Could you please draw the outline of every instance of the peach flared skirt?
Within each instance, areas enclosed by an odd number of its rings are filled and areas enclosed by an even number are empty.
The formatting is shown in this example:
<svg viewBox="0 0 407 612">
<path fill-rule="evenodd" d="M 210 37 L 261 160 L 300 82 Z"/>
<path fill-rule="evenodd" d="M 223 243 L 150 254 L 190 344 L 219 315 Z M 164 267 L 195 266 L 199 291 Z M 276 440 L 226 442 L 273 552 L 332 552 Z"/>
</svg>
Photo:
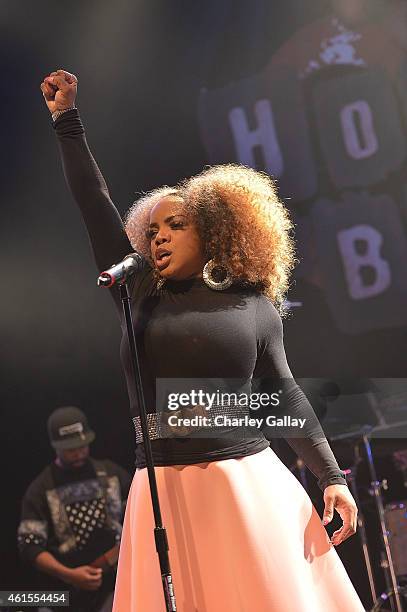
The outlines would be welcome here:
<svg viewBox="0 0 407 612">
<path fill-rule="evenodd" d="M 335 549 L 330 543 L 325 529 L 305 489 L 271 449 L 246 457 L 192 465 L 157 467 L 156 474 L 164 526 L 167 530 L 170 560 L 178 612 L 363 612 L 363 607 Z M 165 612 L 158 558 L 156 554 L 153 531 L 154 525 L 146 469 L 136 471 L 129 495 L 125 516 L 114 599 L 113 612 Z"/>
</svg>

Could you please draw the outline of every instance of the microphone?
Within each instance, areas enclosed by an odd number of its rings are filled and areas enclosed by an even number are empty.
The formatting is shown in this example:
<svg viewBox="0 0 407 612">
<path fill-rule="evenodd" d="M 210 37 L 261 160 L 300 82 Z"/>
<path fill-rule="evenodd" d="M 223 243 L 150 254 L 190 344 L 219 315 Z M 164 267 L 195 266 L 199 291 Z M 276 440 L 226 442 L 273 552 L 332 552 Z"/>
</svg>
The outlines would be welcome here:
<svg viewBox="0 0 407 612">
<path fill-rule="evenodd" d="M 107 270 L 101 273 L 97 280 L 97 285 L 109 288 L 116 284 L 116 283 L 121 284 L 125 282 L 129 276 L 138 271 L 143 267 L 144 261 L 143 257 L 139 254 L 135 252 L 132 252 L 125 257 L 120 263 L 114 264 Z"/>
</svg>

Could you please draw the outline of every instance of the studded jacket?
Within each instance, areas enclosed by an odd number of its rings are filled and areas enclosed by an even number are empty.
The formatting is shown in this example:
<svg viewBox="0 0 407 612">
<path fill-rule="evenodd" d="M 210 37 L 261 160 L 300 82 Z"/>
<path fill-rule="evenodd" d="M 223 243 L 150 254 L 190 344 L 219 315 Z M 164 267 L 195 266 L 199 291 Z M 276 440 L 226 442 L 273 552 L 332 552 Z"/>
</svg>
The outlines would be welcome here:
<svg viewBox="0 0 407 612">
<path fill-rule="evenodd" d="M 83 467 L 74 469 L 62 469 L 55 462 L 46 467 L 30 485 L 23 498 L 21 519 L 17 535 L 19 551 L 24 561 L 33 563 L 38 554 L 44 551 L 50 552 L 63 563 L 72 567 L 89 563 L 120 541 L 125 504 L 131 480 L 128 472 L 110 460 L 101 461 L 90 458 Z"/>
</svg>

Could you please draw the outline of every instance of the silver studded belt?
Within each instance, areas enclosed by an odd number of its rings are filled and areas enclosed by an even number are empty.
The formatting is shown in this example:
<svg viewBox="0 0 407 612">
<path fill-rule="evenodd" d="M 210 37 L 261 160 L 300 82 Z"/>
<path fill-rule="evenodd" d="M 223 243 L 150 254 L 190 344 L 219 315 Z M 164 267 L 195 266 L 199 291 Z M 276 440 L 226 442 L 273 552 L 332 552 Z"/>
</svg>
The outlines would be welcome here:
<svg viewBox="0 0 407 612">
<path fill-rule="evenodd" d="M 230 418 L 242 418 L 249 414 L 249 408 L 245 406 L 226 404 L 213 404 L 208 411 L 205 406 L 183 407 L 182 409 L 155 413 L 147 413 L 147 420 L 148 432 L 150 440 L 179 437 L 184 437 L 193 431 L 197 431 L 206 427 L 211 428 L 211 425 L 193 426 L 182 426 L 182 428 L 169 424 L 167 419 L 171 416 L 186 419 L 190 419 L 196 416 L 214 418 L 218 416 L 224 416 Z M 140 416 L 137 416 L 132 419 L 134 424 L 136 435 L 136 443 L 139 444 L 143 442 L 143 436 Z"/>
</svg>

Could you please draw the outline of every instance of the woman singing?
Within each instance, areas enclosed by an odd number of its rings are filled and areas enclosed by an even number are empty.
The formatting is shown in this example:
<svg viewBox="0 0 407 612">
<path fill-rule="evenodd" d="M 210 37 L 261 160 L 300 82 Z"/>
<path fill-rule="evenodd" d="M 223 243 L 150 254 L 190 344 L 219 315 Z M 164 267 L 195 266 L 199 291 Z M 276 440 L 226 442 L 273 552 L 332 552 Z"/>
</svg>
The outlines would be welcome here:
<svg viewBox="0 0 407 612">
<path fill-rule="evenodd" d="M 76 104 L 77 78 L 62 69 L 46 77 L 40 87 L 52 116 L 66 179 L 86 223 L 98 268 L 101 272 L 134 250 L 143 256 L 143 268 L 128 280 L 136 331 L 163 522 L 167 529 L 170 560 L 179 612 L 362 612 L 362 605 L 334 548 L 355 532 L 357 508 L 309 402 L 294 381 L 285 357 L 280 314 L 294 260 L 289 215 L 278 198 L 273 182 L 266 175 L 238 165 L 215 166 L 173 187 L 158 188 L 144 196 L 130 208 L 125 226 L 110 199 L 107 186 L 89 150 Z M 304 488 L 270 448 L 269 440 L 277 429 L 264 420 L 261 426 L 229 426 L 210 431 L 159 427 L 159 393 L 187 380 L 200 381 L 213 390 L 219 381 L 237 380 L 262 390 L 275 389 L 276 380 L 284 396 L 284 408 L 294 423 L 304 423 L 300 433 L 284 436 L 318 479 L 325 500 L 324 525 L 330 522 L 336 508 L 344 523 L 330 539 Z M 163 612 L 165 608 L 153 532 L 153 518 L 136 395 L 131 378 L 130 358 L 124 333 L 121 356 L 127 380 L 136 437 L 136 470 L 125 515 L 114 601 L 114 612 Z M 202 416 L 202 407 L 192 402 L 185 408 L 172 414 Z M 223 418 L 235 415 L 239 406 L 216 404 L 216 411 Z M 118 289 L 110 289 L 122 318 Z"/>
</svg>

